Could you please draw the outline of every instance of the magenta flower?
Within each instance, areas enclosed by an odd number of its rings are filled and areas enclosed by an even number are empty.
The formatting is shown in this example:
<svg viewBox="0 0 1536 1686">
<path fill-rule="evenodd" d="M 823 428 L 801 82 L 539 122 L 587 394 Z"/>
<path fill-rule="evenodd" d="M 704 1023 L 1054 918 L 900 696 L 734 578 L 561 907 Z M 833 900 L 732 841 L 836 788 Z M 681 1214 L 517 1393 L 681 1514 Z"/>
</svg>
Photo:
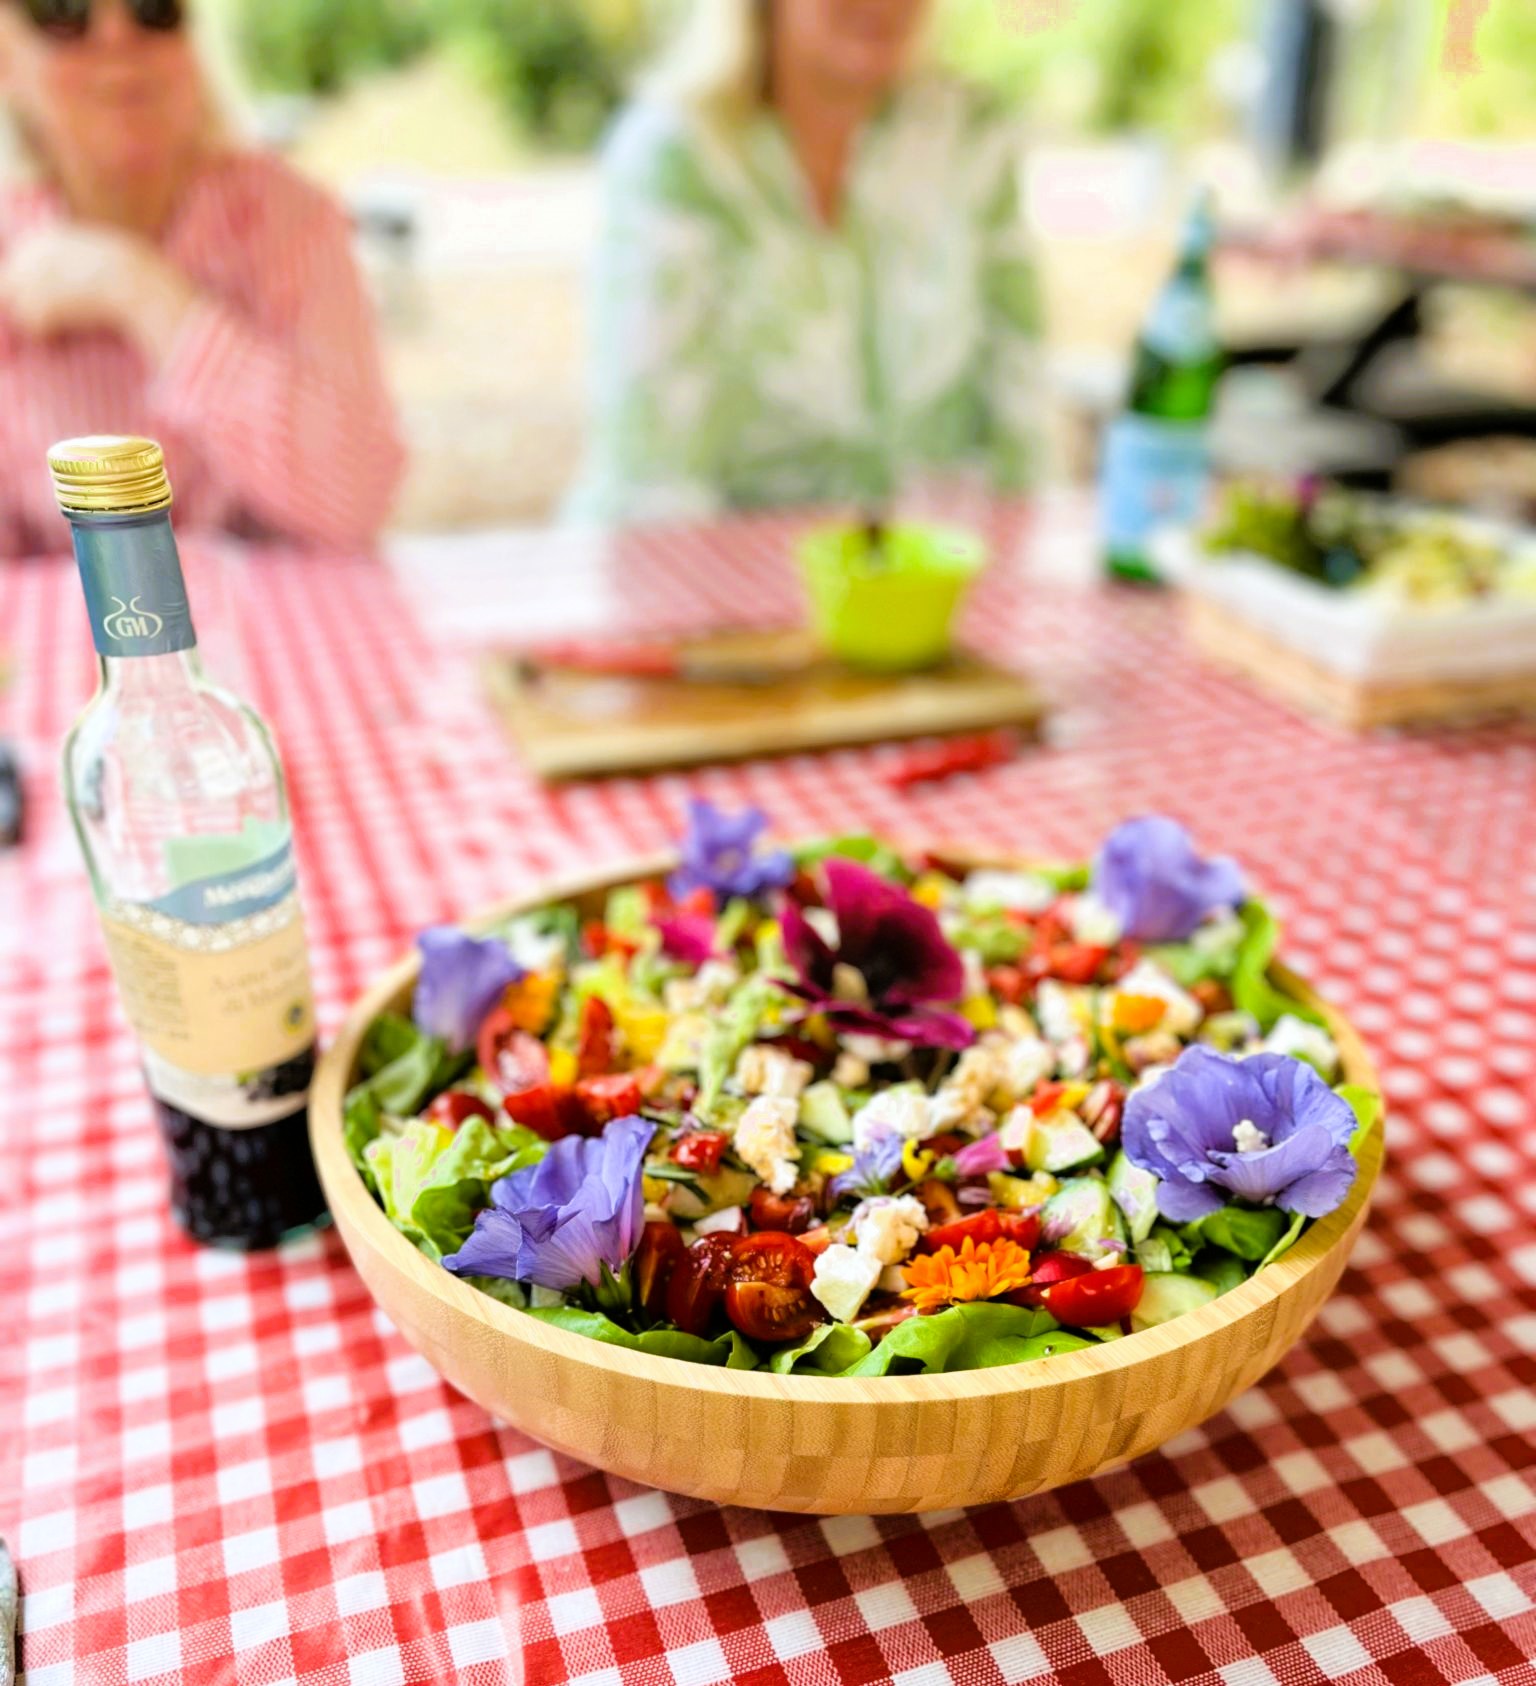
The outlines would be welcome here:
<svg viewBox="0 0 1536 1686">
<path fill-rule="evenodd" d="M 637 1116 L 610 1121 L 598 1137 L 567 1136 L 553 1143 L 539 1162 L 498 1180 L 491 1188 L 491 1205 L 477 1214 L 473 1230 L 459 1251 L 444 1258 L 444 1266 L 456 1274 L 496 1277 L 566 1291 L 584 1282 L 598 1287 L 604 1267 L 616 1274 L 636 1247 L 643 1221 L 642 1165 L 655 1125 Z"/>
<path fill-rule="evenodd" d="M 687 914 L 657 916 L 653 922 L 661 936 L 662 952 L 666 957 L 699 967 L 718 954 L 715 920 L 707 915 Z"/>
<path fill-rule="evenodd" d="M 1240 871 L 1229 858 L 1201 858 L 1185 828 L 1167 815 L 1146 815 L 1123 822 L 1105 839 L 1093 867 L 1092 886 L 1094 896 L 1118 918 L 1125 937 L 1144 942 L 1183 942 L 1210 913 L 1237 906 L 1246 894 Z"/>
<path fill-rule="evenodd" d="M 786 901 L 781 916 L 786 954 L 799 979 L 783 986 L 820 1010 L 844 1033 L 866 1034 L 920 1045 L 962 1048 L 974 1041 L 975 1029 L 960 1015 L 933 1005 L 959 1000 L 966 980 L 960 956 L 944 938 L 934 913 L 911 898 L 904 889 L 858 863 L 834 856 L 823 864 L 828 909 L 837 923 L 836 947 L 823 940 L 797 904 Z"/>
<path fill-rule="evenodd" d="M 514 960 L 505 943 L 496 937 L 476 938 L 450 925 L 423 930 L 416 939 L 423 958 L 414 994 L 412 1012 L 416 1027 L 427 1035 L 439 1037 L 455 1053 L 472 1044 L 483 1020 L 510 985 L 523 977 L 523 968 Z"/>
<path fill-rule="evenodd" d="M 1214 1213 L 1233 1199 L 1255 1206 L 1274 1205 L 1287 1212 L 1319 1218 L 1338 1207 L 1353 1184 L 1357 1168 L 1347 1145 L 1357 1123 L 1352 1108 L 1305 1062 L 1285 1054 L 1259 1054 L 1237 1059 L 1195 1044 L 1156 1083 L 1135 1090 L 1127 1100 L 1122 1125 L 1122 1143 L 1130 1162 L 1158 1177 L 1157 1200 L 1161 1216 L 1180 1224 Z"/>
</svg>

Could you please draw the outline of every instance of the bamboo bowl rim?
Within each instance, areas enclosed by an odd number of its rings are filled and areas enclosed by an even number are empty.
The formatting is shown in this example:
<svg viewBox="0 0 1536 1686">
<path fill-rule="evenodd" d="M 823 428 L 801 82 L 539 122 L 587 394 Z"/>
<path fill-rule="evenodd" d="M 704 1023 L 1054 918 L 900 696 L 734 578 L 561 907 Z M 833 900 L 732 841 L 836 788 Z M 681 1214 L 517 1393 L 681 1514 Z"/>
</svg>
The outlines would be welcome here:
<svg viewBox="0 0 1536 1686">
<path fill-rule="evenodd" d="M 619 1347 L 543 1323 L 477 1289 L 421 1254 L 393 1224 L 362 1181 L 343 1141 L 342 1112 L 364 1034 L 375 1016 L 401 1002 L 421 967 L 415 950 L 391 966 L 352 1006 L 336 1038 L 320 1059 L 312 1092 L 309 1129 L 312 1151 L 330 1204 L 345 1203 L 347 1221 L 395 1270 L 406 1273 L 448 1312 L 469 1315 L 507 1338 L 595 1372 L 619 1372 L 663 1386 L 737 1398 L 831 1404 L 865 1410 L 882 1409 L 903 1401 L 957 1402 L 1111 1376 L 1154 1356 L 1192 1345 L 1261 1311 L 1317 1269 L 1349 1232 L 1371 1197 L 1384 1156 L 1385 1102 L 1374 1064 L 1351 1023 L 1287 967 L 1273 964 L 1270 976 L 1298 1001 L 1322 1011 L 1340 1051 L 1345 1080 L 1371 1088 L 1382 1104 L 1357 1157 L 1356 1179 L 1344 1203 L 1311 1226 L 1287 1253 L 1216 1299 L 1163 1324 L 1089 1348 L 1026 1363 L 947 1373 L 855 1378 L 780 1376 L 764 1370 L 731 1370 Z M 677 863 L 669 853 L 627 860 L 557 880 L 458 922 L 467 931 L 487 930 L 524 911 L 667 871 Z M 992 865 L 1028 867 L 1005 854 L 945 848 L 945 857 Z"/>
</svg>

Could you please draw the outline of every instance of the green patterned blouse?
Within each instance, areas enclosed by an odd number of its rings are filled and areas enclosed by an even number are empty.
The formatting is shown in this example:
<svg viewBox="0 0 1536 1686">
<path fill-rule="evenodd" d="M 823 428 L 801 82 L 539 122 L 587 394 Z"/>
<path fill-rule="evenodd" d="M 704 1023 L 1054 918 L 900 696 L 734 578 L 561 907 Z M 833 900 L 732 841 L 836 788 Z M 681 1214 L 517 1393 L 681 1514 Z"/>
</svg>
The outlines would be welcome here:
<svg viewBox="0 0 1536 1686">
<path fill-rule="evenodd" d="M 592 437 L 587 463 L 568 505 L 576 518 L 614 522 L 688 518 L 735 507 L 878 500 L 902 484 L 979 468 L 999 490 L 1017 490 L 1028 478 L 1038 397 L 1036 292 L 1018 205 L 1019 137 L 975 93 L 938 79 L 909 84 L 864 128 L 855 151 L 836 228 L 817 220 L 789 142 L 773 114 L 764 111 L 730 139 L 658 102 L 638 103 L 618 122 L 605 151 L 603 224 L 595 270 Z"/>
</svg>

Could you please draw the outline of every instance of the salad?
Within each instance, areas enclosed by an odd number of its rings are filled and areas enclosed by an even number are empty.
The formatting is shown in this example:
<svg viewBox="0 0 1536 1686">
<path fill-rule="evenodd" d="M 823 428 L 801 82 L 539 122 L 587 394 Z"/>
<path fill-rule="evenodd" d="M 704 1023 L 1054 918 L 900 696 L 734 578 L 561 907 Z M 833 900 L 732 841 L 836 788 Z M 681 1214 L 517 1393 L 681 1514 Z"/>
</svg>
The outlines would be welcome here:
<svg viewBox="0 0 1536 1686">
<path fill-rule="evenodd" d="M 1441 607 L 1499 595 L 1536 597 L 1536 560 L 1513 553 L 1508 545 L 1472 535 L 1466 526 L 1422 511 L 1412 511 L 1306 479 L 1294 484 L 1253 480 L 1234 481 L 1226 488 L 1215 522 L 1204 537 L 1207 554 L 1253 554 L 1333 589 L 1366 589 L 1419 608 Z"/>
<path fill-rule="evenodd" d="M 1269 978 L 1276 924 L 1230 860 L 1202 858 L 1182 826 L 1161 815 L 1128 820 L 1106 838 L 1091 868 L 974 869 L 933 856 L 907 861 L 873 838 L 843 838 L 787 850 L 762 846 L 763 817 L 694 803 L 676 872 L 612 890 L 599 919 L 563 903 L 520 915 L 480 937 L 447 926 L 426 932 L 410 1016 L 384 1013 L 369 1028 L 344 1116 L 348 1151 L 390 1220 L 429 1259 L 531 1317 L 621 1347 L 692 1361 L 789 1373 L 860 1376 L 957 1370 L 1032 1360 L 1129 1336 L 1210 1302 L 1274 1260 L 1348 1195 L 1377 1098 L 1337 1082 L 1340 1054 L 1322 1021 Z"/>
</svg>

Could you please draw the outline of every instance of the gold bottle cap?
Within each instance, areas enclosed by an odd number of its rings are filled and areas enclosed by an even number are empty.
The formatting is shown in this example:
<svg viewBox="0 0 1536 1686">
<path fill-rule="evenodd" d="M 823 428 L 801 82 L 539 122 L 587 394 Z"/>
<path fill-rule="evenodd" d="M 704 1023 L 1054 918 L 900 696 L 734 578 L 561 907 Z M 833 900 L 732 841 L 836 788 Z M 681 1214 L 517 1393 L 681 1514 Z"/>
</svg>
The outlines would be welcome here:
<svg viewBox="0 0 1536 1686">
<path fill-rule="evenodd" d="M 172 495 L 161 446 L 148 438 L 99 435 L 64 440 L 48 449 L 48 460 L 59 505 L 66 512 L 131 514 L 170 507 Z"/>
</svg>

